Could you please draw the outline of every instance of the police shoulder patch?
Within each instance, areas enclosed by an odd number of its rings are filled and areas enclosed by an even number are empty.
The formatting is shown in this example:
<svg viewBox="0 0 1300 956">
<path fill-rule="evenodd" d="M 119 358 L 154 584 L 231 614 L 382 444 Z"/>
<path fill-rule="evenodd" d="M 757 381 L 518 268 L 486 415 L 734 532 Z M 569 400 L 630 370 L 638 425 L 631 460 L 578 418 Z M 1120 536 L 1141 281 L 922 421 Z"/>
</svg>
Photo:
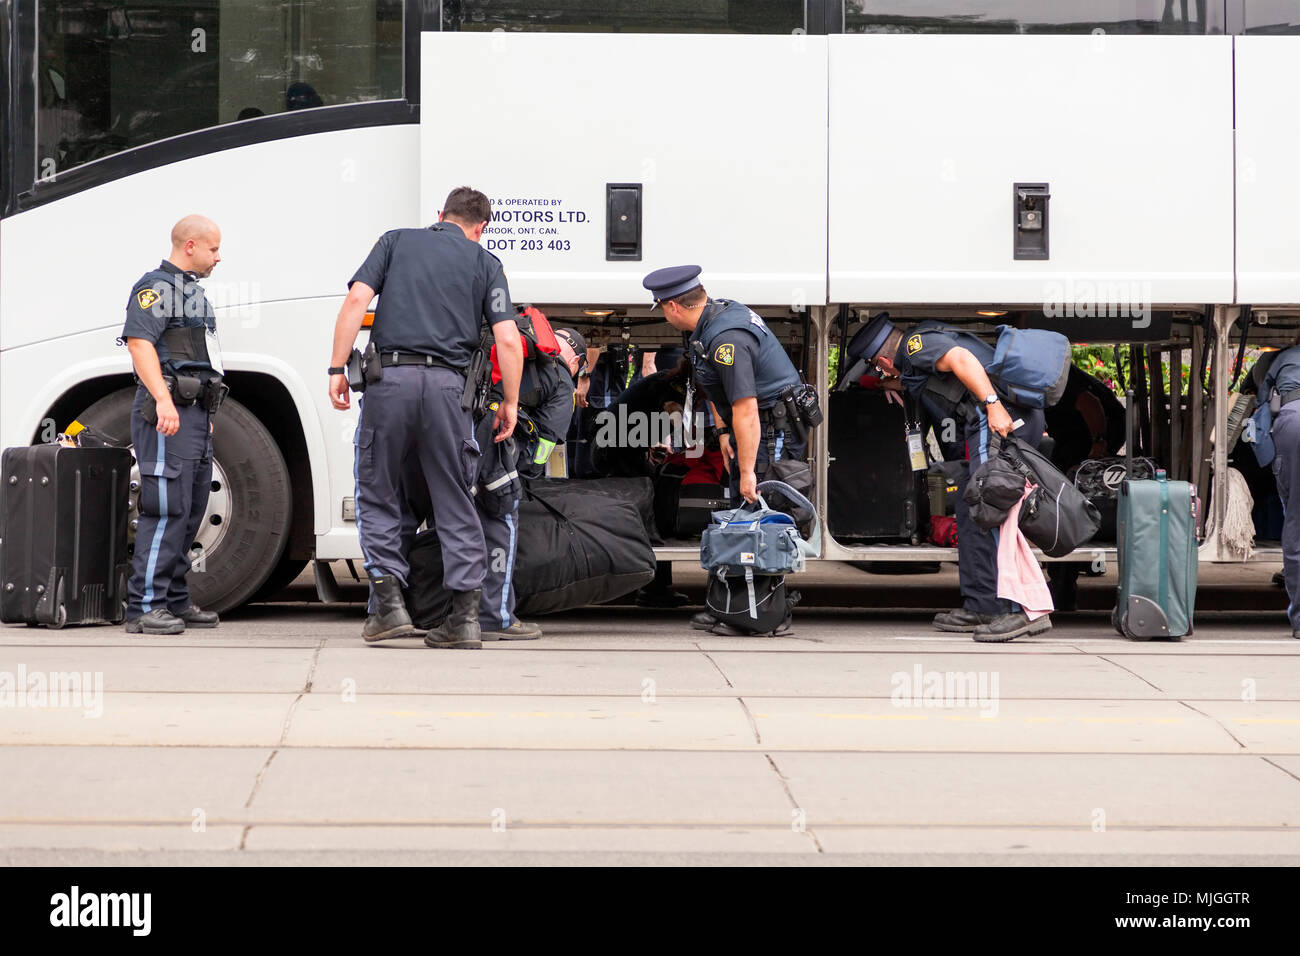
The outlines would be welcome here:
<svg viewBox="0 0 1300 956">
<path fill-rule="evenodd" d="M 918 352 L 922 349 L 922 340 L 920 334 L 913 334 L 906 340 L 906 354 L 910 356 Z"/>
<path fill-rule="evenodd" d="M 731 367 L 734 363 L 734 345 L 727 343 L 718 346 L 714 354 L 714 360 L 719 364 Z"/>
<path fill-rule="evenodd" d="M 136 295 L 136 301 L 141 309 L 148 309 L 154 305 L 160 298 L 160 294 L 152 288 L 146 288 L 138 291 Z"/>
</svg>

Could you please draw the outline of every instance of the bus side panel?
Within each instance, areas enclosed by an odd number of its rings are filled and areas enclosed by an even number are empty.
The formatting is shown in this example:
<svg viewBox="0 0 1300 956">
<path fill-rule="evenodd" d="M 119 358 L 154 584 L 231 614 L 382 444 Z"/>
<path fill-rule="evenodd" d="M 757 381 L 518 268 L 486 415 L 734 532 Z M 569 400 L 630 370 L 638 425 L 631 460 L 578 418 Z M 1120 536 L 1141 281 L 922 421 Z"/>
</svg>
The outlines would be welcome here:
<svg viewBox="0 0 1300 956">
<path fill-rule="evenodd" d="M 484 235 L 484 244 L 503 260 L 515 300 L 541 303 L 650 304 L 640 278 L 655 267 L 698 262 L 710 291 L 754 305 L 814 305 L 826 302 L 826 43 L 823 37 L 511 33 L 425 33 L 422 76 L 422 191 L 424 220 L 433 220 L 451 188 L 467 183 L 483 190 L 493 202 L 494 221 Z M 642 200 L 641 258 L 607 260 L 607 184 L 640 184 Z"/>
<path fill-rule="evenodd" d="M 170 253 L 169 233 L 174 223 L 188 213 L 201 213 L 215 220 L 222 230 L 221 262 L 203 285 L 216 308 L 347 292 L 347 281 L 384 230 L 417 224 L 419 183 L 416 178 L 417 132 L 410 125 L 330 132 L 278 140 L 215 152 L 112 181 L 6 219 L 0 249 L 4 280 L 0 288 L 0 350 L 103 328 L 103 348 L 109 352 L 123 322 L 131 285 Z M 271 348 L 292 349 L 295 343 L 275 341 L 273 329 L 260 329 Z M 329 333 L 324 329 L 315 361 L 328 351 Z M 256 323 L 255 312 L 239 321 Z"/>
<path fill-rule="evenodd" d="M 830 140 L 829 289 L 830 301 L 1068 303 L 1229 302 L 1233 287 L 1232 51 L 1230 37 L 888 35 L 830 37 Z M 1048 260 L 1013 259 L 1013 188 L 1015 182 L 1050 185 Z"/>
<path fill-rule="evenodd" d="M 1300 304 L 1300 177 L 1296 175 L 1297 158 L 1300 154 L 1300 111 L 1296 110 L 1295 95 L 1300 86 L 1300 36 L 1239 36 L 1235 40 L 1237 151 L 1237 253 L 1238 275 L 1237 302 L 1260 304 Z"/>
</svg>

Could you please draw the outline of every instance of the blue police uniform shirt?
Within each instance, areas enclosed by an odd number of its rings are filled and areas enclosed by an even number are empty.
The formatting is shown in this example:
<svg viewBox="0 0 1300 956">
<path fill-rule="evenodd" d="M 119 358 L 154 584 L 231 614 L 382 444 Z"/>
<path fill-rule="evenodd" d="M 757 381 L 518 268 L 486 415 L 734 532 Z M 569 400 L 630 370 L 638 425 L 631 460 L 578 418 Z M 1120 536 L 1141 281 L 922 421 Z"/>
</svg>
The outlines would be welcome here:
<svg viewBox="0 0 1300 956">
<path fill-rule="evenodd" d="M 163 334 L 169 329 L 205 327 L 215 332 L 215 313 L 195 275 L 182 270 L 169 261 L 163 260 L 158 268 L 147 273 L 134 284 L 127 306 L 125 323 L 120 338 L 141 338 L 154 344 L 163 371 L 171 375 L 182 369 L 189 371 L 212 370 L 211 362 L 195 360 L 172 360 Z"/>
<path fill-rule="evenodd" d="M 760 409 L 771 408 L 784 388 L 801 383 L 797 371 L 776 337 L 757 314 L 740 303 L 723 299 L 710 299 L 691 337 L 693 362 L 697 380 L 729 426 L 731 419 L 731 405 L 750 396 L 756 398 Z"/>
<path fill-rule="evenodd" d="M 426 228 L 394 229 L 382 235 L 348 284 L 362 282 L 380 294 L 370 338 L 381 351 L 399 350 L 424 354 L 454 368 L 467 368 L 480 340 L 482 322 L 514 321 L 515 315 L 502 265 L 494 255 L 472 240 L 455 223 L 445 222 Z"/>
<path fill-rule="evenodd" d="M 927 380 L 933 375 L 954 376 L 952 372 L 939 372 L 936 367 L 939 360 L 955 347 L 966 348 L 986 368 L 994 360 L 995 348 L 973 334 L 952 330 L 934 322 L 922 322 L 903 336 L 893 362 L 900 373 L 902 383 L 914 397 L 920 398 Z"/>
<path fill-rule="evenodd" d="M 1278 353 L 1269 366 L 1265 375 L 1265 384 L 1272 380 L 1272 387 L 1261 387 L 1257 399 L 1257 406 L 1270 400 L 1272 388 L 1276 390 L 1283 399 L 1291 392 L 1300 388 L 1300 346 L 1294 346 Z"/>
</svg>

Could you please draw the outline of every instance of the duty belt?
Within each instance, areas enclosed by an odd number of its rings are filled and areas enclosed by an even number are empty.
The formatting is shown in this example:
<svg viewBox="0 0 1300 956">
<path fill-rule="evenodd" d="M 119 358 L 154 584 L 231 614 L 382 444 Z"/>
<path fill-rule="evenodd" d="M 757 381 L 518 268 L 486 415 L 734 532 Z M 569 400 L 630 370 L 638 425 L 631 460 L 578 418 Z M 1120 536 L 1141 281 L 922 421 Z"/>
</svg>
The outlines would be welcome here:
<svg viewBox="0 0 1300 956">
<path fill-rule="evenodd" d="M 435 367 L 449 369 L 463 376 L 467 373 L 465 369 L 454 366 L 447 362 L 426 354 L 399 350 L 386 350 L 379 353 L 381 367 L 402 366 L 412 366 Z"/>
<path fill-rule="evenodd" d="M 1300 388 L 1297 388 L 1290 391 L 1284 396 L 1281 397 L 1281 405 L 1285 406 L 1294 401 L 1300 400 Z"/>
</svg>

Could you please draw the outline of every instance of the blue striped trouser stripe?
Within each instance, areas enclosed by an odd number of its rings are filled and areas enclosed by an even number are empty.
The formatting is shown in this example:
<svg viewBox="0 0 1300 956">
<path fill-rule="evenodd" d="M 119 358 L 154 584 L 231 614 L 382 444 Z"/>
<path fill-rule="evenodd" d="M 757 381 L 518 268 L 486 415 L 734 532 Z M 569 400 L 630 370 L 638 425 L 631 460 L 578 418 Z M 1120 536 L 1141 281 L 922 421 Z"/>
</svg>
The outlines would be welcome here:
<svg viewBox="0 0 1300 956">
<path fill-rule="evenodd" d="M 358 396 L 358 418 L 356 427 L 354 431 L 354 465 L 353 469 L 354 485 L 354 518 L 363 558 L 363 566 L 369 574 L 374 569 L 366 553 L 362 531 L 362 499 L 359 482 L 359 459 L 360 451 L 359 438 L 361 427 L 364 400 L 364 396 Z M 377 609 L 374 599 L 373 588 L 369 588 L 369 593 L 367 605 L 367 613 L 375 613 Z"/>
<path fill-rule="evenodd" d="M 504 516 L 510 532 L 507 561 L 501 595 L 500 614 L 501 626 L 503 629 L 511 627 L 513 614 L 509 606 L 509 596 L 511 588 L 517 541 L 517 532 L 516 513 L 513 512 Z"/>
<path fill-rule="evenodd" d="M 166 451 L 166 436 L 159 432 L 157 454 L 153 476 L 160 478 L 158 485 L 158 504 L 159 518 L 150 547 L 145 574 L 145 587 L 141 603 L 142 613 L 147 614 L 153 610 L 152 604 L 154 597 L 154 578 L 161 546 L 168 521 L 167 485 L 164 475 Z"/>
</svg>

